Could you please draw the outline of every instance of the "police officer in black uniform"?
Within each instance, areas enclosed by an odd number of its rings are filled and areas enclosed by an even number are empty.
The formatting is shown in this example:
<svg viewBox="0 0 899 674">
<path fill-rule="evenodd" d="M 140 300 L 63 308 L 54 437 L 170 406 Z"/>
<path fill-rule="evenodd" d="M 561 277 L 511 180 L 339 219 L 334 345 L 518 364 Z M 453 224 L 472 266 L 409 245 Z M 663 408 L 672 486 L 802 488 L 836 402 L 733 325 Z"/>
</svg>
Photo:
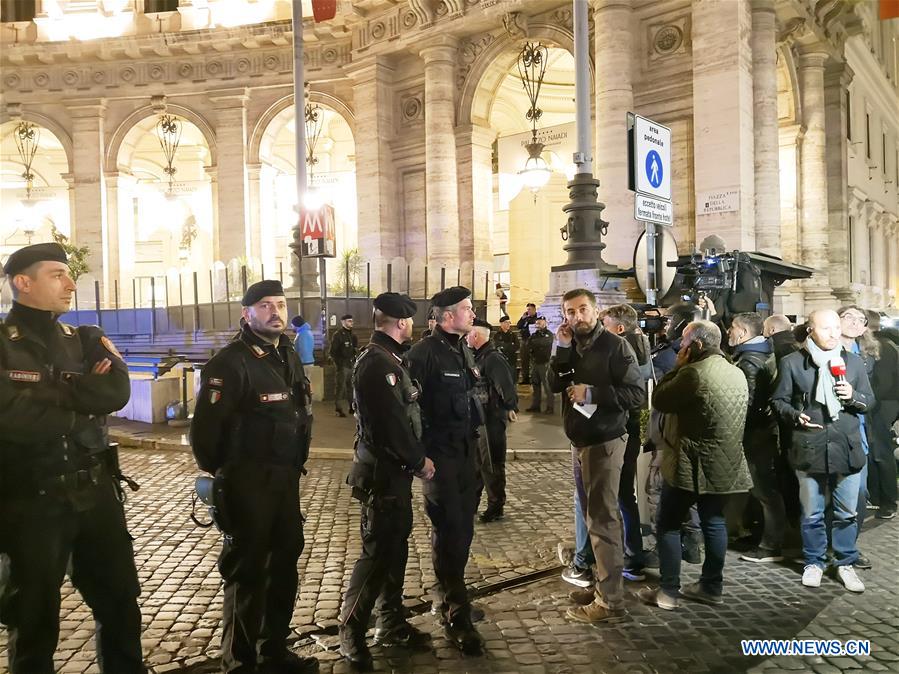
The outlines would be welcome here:
<svg viewBox="0 0 899 674">
<path fill-rule="evenodd" d="M 497 351 L 506 358 L 516 376 L 517 382 L 518 355 L 520 347 L 520 342 L 518 337 L 515 332 L 511 328 L 511 321 L 508 316 L 504 315 L 500 319 L 500 329 L 493 332 L 492 337 L 493 342 Z"/>
<path fill-rule="evenodd" d="M 345 417 L 351 411 L 353 394 L 352 386 L 353 366 L 358 351 L 358 339 L 353 333 L 353 315 L 346 314 L 341 317 L 341 328 L 334 333 L 330 346 L 329 355 L 336 367 L 335 409 L 338 416 Z"/>
<path fill-rule="evenodd" d="M 481 319 L 475 319 L 473 328 L 466 337 L 468 345 L 472 348 L 481 377 L 477 391 L 485 413 L 486 442 L 489 453 L 489 462 L 482 462 L 481 472 L 488 501 L 487 509 L 478 516 L 481 522 L 486 523 L 501 519 L 504 515 L 506 476 L 505 468 L 507 447 L 506 434 L 508 422 L 517 420 L 518 397 L 514 369 L 491 341 L 492 325 Z"/>
<path fill-rule="evenodd" d="M 75 284 L 69 274 L 65 250 L 53 242 L 24 247 L 11 255 L 3 268 L 15 295 L 12 309 L 0 327 L 0 550 L 6 554 L 0 576 L 8 579 L 0 600 L 0 617 L 9 630 L 7 654 L 11 674 L 51 674 L 59 632 L 60 586 L 67 571 L 93 613 L 96 622 L 98 662 L 101 671 L 112 674 L 144 673 L 140 640 L 141 614 L 136 600 L 140 592 L 131 542 L 118 489 L 117 461 L 108 448 L 106 415 L 125 406 L 131 393 L 128 370 L 115 347 L 98 326 L 71 327 L 58 321 L 59 315 L 68 311 Z"/>
<path fill-rule="evenodd" d="M 297 562 L 304 546 L 298 482 L 308 455 L 312 421 L 310 387 L 294 347 L 283 332 L 287 325 L 287 303 L 280 281 L 264 280 L 249 286 L 242 300 L 244 324 L 238 337 L 220 351 L 205 365 L 189 438 L 198 467 L 216 476 L 216 489 L 222 494 L 223 508 L 219 524 L 225 535 L 218 566 L 224 581 L 222 672 L 279 674 L 318 671 L 317 659 L 300 657 L 286 648 L 298 586 Z"/>
<path fill-rule="evenodd" d="M 358 429 L 353 466 L 347 481 L 352 487 L 353 495 L 362 505 L 361 532 L 363 547 L 362 556 L 356 563 L 344 598 L 340 629 L 340 651 L 357 670 L 369 671 L 373 662 L 365 641 L 369 618 L 377 600 L 378 615 L 374 639 L 376 644 L 412 647 L 426 644 L 430 636 L 409 624 L 405 618 L 403 604 L 403 584 L 408 553 L 408 540 L 413 522 L 411 485 L 413 474 L 429 481 L 434 475 L 434 464 L 426 455 L 421 440 L 421 419 L 418 403 L 420 390 L 410 377 L 402 359 L 412 337 L 413 318 L 417 308 L 415 302 L 405 295 L 390 292 L 379 295 L 373 302 L 375 330 L 369 343 L 361 352 L 354 367 L 353 383 Z"/>
<path fill-rule="evenodd" d="M 530 367 L 533 396 L 531 404 L 526 410 L 530 412 L 541 412 L 541 398 L 546 397 L 546 414 L 554 414 L 554 398 L 549 379 L 549 365 L 554 337 L 553 333 L 548 330 L 545 316 L 538 316 L 536 320 L 536 329 L 527 342 L 525 349 L 528 354 Z"/>
<path fill-rule="evenodd" d="M 432 558 L 437 579 L 435 603 L 442 615 L 448 640 L 466 654 L 481 654 L 484 641 L 472 624 L 470 602 L 464 579 L 473 533 L 473 524 L 481 483 L 477 461 L 476 428 L 484 422 L 478 416 L 478 406 L 472 392 L 480 375 L 464 336 L 471 330 L 474 314 L 468 288 L 457 286 L 436 293 L 431 300 L 438 323 L 433 334 L 413 345 L 407 357 L 410 375 L 423 386 L 420 401 L 423 424 L 423 439 L 427 455 L 434 462 L 436 473 L 433 480 L 424 484 L 425 508 L 432 523 Z"/>
</svg>

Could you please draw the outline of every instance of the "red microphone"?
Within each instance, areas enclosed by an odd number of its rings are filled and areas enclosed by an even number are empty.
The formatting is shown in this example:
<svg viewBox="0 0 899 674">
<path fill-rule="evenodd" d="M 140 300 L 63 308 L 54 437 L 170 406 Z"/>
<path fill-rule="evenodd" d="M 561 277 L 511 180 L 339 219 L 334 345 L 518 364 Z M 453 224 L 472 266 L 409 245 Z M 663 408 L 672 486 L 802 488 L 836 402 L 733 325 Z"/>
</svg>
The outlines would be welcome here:
<svg viewBox="0 0 899 674">
<path fill-rule="evenodd" d="M 837 357 L 829 361 L 830 371 L 837 383 L 846 383 L 846 363 L 841 357 Z"/>
</svg>

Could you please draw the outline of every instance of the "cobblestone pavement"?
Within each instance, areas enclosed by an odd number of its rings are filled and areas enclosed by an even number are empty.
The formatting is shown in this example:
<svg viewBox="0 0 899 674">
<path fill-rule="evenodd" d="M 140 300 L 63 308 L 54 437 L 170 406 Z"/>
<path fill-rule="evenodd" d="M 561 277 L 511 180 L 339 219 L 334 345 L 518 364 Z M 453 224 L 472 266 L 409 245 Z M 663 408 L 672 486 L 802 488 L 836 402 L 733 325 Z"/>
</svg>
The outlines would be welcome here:
<svg viewBox="0 0 899 674">
<path fill-rule="evenodd" d="M 467 577 L 487 615 L 480 628 L 489 648 L 485 658 L 464 658 L 448 645 L 430 614 L 422 613 L 433 578 L 426 517 L 416 497 L 416 519 L 406 580 L 407 603 L 417 614 L 412 621 L 434 634 L 434 651 L 412 654 L 374 649 L 379 671 L 422 672 L 650 672 L 817 671 L 899 671 L 899 560 L 899 522 L 874 523 L 862 536 L 862 547 L 874 563 L 874 570 L 862 573 L 869 590 L 861 595 L 851 595 L 829 577 L 817 591 L 801 587 L 799 566 L 757 565 L 738 561 L 736 552 L 728 553 L 726 603 L 719 608 L 687 603 L 676 613 L 647 608 L 632 601 L 630 621 L 601 628 L 571 623 L 565 618 L 570 588 L 555 575 L 555 544 L 571 537 L 571 489 L 567 459 L 510 463 L 507 519 L 477 528 Z M 127 507 L 143 591 L 140 601 L 144 618 L 143 651 L 154 672 L 215 672 L 221 610 L 220 578 L 215 567 L 219 541 L 214 531 L 197 529 L 188 519 L 194 466 L 189 454 L 125 449 L 122 457 L 125 468 L 142 482 L 142 489 L 130 499 Z M 339 674 L 350 671 L 334 652 L 336 619 L 342 590 L 359 549 L 358 509 L 344 484 L 348 461 L 312 460 L 302 486 L 307 545 L 301 561 L 301 588 L 293 620 L 299 650 L 317 655 L 324 671 Z M 740 651 L 741 638 L 870 638 L 873 652 L 866 658 L 792 659 L 745 658 Z M 57 662 L 62 673 L 95 672 L 91 613 L 68 583 L 63 589 L 63 612 Z M 498 585 L 540 570 L 549 570 L 542 580 L 500 590 Z M 700 567 L 684 565 L 686 582 L 697 578 Z M 5 633 L 0 632 L 0 672 L 5 666 Z M 631 591 L 643 584 L 628 584 Z"/>
</svg>

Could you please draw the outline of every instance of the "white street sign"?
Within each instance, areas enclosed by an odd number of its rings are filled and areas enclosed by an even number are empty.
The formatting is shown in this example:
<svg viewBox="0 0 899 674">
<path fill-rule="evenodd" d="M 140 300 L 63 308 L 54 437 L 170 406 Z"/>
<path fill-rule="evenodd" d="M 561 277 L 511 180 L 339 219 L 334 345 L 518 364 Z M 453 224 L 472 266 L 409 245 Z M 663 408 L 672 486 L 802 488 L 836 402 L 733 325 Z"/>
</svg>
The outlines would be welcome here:
<svg viewBox="0 0 899 674">
<path fill-rule="evenodd" d="M 634 216 L 637 221 L 649 222 L 665 226 L 673 226 L 673 209 L 670 201 L 654 198 L 643 194 L 637 193 L 635 196 L 635 203 Z"/>
<path fill-rule="evenodd" d="M 634 165 L 636 176 L 636 191 L 665 200 L 671 201 L 671 129 L 635 114 L 634 139 Z"/>
</svg>

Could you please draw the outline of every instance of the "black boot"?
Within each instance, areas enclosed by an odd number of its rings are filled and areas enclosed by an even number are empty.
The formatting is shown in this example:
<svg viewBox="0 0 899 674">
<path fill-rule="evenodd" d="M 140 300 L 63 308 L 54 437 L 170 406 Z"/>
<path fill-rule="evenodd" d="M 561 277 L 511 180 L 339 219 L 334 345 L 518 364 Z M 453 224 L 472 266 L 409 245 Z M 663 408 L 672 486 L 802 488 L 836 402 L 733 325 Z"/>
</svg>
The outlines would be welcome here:
<svg viewBox="0 0 899 674">
<path fill-rule="evenodd" d="M 407 622 L 404 622 L 394 627 L 388 628 L 383 628 L 379 627 L 375 629 L 374 638 L 374 644 L 386 647 L 396 646 L 411 649 L 417 649 L 429 645 L 431 638 L 430 634 L 419 629 Z"/>
<path fill-rule="evenodd" d="M 484 642 L 483 638 L 474 627 L 468 615 L 457 615 L 451 617 L 444 627 L 445 634 L 448 641 L 455 646 L 466 655 L 478 656 L 483 654 Z"/>
<path fill-rule="evenodd" d="M 366 672 L 373 671 L 373 659 L 365 640 L 364 635 L 358 635 L 347 629 L 341 627 L 339 633 L 340 644 L 339 647 L 339 652 L 349 663 L 353 670 L 360 672 Z"/>
<path fill-rule="evenodd" d="M 488 505 L 484 512 L 479 515 L 479 521 L 482 523 L 487 523 L 499 520 L 503 518 L 503 507 L 501 506 Z"/>
<path fill-rule="evenodd" d="M 319 670 L 319 662 L 316 658 L 307 656 L 301 656 L 285 648 L 284 652 L 276 656 L 263 656 L 257 670 L 260 674 L 316 674 Z"/>
</svg>

